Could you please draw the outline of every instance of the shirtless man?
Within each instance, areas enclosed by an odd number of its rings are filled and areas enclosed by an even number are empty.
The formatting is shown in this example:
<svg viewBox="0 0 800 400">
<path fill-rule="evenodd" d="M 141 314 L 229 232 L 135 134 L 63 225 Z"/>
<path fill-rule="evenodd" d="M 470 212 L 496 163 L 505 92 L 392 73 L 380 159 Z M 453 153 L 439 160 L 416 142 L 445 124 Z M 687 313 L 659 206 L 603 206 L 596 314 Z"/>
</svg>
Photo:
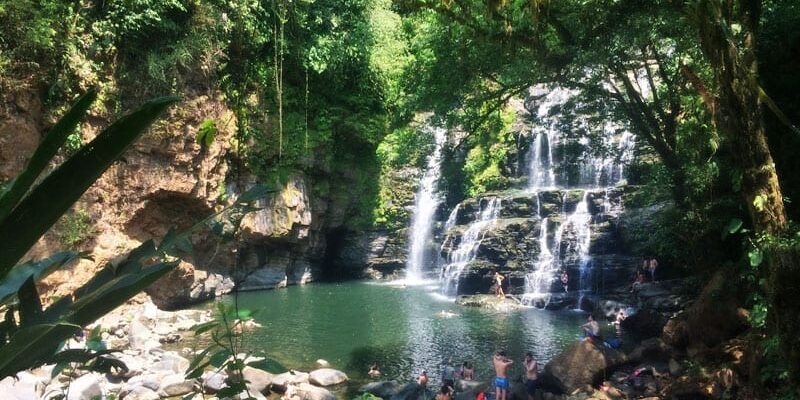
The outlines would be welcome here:
<svg viewBox="0 0 800 400">
<path fill-rule="evenodd" d="M 502 286 L 502 282 L 504 278 L 499 272 L 495 272 L 494 278 L 496 286 L 497 286 L 497 296 L 500 298 L 504 298 L 505 296 Z"/>
<path fill-rule="evenodd" d="M 599 337 L 599 326 L 598 322 L 594 319 L 591 313 L 587 318 L 587 322 L 580 327 L 583 329 L 585 336 L 584 340 L 588 340 Z"/>
<path fill-rule="evenodd" d="M 528 400 L 533 400 L 537 386 L 538 372 L 538 364 L 536 360 L 531 352 L 527 352 L 524 360 L 524 364 L 526 373 L 526 391 L 528 395 Z"/>
<path fill-rule="evenodd" d="M 507 358 L 506 353 L 499 349 L 493 356 L 493 365 L 496 372 L 495 384 L 496 390 L 496 400 L 506 400 L 509 387 L 509 381 L 507 375 L 507 369 L 513 362 Z"/>
</svg>

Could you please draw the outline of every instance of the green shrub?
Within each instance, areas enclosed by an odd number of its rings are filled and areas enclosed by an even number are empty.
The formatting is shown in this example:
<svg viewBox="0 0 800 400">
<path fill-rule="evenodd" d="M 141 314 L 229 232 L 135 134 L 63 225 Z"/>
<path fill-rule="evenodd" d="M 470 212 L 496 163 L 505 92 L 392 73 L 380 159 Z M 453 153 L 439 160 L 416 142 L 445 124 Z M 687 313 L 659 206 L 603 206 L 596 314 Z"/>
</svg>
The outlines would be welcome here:
<svg viewBox="0 0 800 400">
<path fill-rule="evenodd" d="M 73 248 L 93 236 L 96 232 L 89 215 L 84 208 L 79 208 L 63 215 L 59 221 L 55 226 L 55 230 L 57 234 L 59 241 L 63 248 Z"/>
</svg>

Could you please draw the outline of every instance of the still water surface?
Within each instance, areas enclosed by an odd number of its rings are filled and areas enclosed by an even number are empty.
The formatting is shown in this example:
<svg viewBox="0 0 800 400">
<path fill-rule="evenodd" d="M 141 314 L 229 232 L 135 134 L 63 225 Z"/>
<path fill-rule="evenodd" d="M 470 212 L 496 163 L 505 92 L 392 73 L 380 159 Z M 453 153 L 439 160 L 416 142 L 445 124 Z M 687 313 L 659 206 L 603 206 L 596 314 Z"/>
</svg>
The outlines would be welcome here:
<svg viewBox="0 0 800 400">
<path fill-rule="evenodd" d="M 532 351 L 542 366 L 567 345 L 577 339 L 585 314 L 573 311 L 556 312 L 532 309 L 501 312 L 457 306 L 452 300 L 437 295 L 439 289 L 435 284 L 406 287 L 367 282 L 343 282 L 339 283 L 319 283 L 276 290 L 239 293 L 239 308 L 257 310 L 255 320 L 263 326 L 246 333 L 245 346 L 249 351 L 266 353 L 285 367 L 306 371 L 316 369 L 316 359 L 326 359 L 332 367 L 346 372 L 352 380 L 347 388 L 339 388 L 336 394 L 353 393 L 353 389 L 369 380 L 366 373 L 372 363 L 378 363 L 384 379 L 413 380 L 421 370 L 427 370 L 434 387 L 440 382 L 439 374 L 444 360 L 451 357 L 456 367 L 467 359 L 475 364 L 477 379 L 486 381 L 493 376 L 490 363 L 492 353 L 497 349 L 505 349 L 515 362 L 515 373 L 522 373 L 520 365 L 524 352 Z M 234 297 L 228 296 L 218 301 L 232 302 Z"/>
</svg>

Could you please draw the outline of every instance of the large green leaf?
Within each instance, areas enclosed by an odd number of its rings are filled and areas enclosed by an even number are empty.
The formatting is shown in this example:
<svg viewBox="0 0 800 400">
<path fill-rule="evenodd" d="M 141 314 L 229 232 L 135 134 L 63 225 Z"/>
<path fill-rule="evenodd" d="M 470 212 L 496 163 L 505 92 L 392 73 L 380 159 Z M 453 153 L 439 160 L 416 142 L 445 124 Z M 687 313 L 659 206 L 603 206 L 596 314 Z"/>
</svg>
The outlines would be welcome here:
<svg viewBox="0 0 800 400">
<path fill-rule="evenodd" d="M 81 253 L 73 252 L 59 252 L 45 259 L 27 262 L 23 264 L 18 265 L 11 270 L 4 280 L 0 281 L 0 304 L 6 303 L 17 293 L 24 282 L 31 277 L 37 281 L 46 276 L 51 272 L 68 264 L 81 257 Z"/>
<path fill-rule="evenodd" d="M 70 308 L 70 314 L 66 317 L 68 321 L 80 325 L 86 325 L 94 321 L 122 304 L 177 266 L 178 262 L 161 262 L 143 269 L 139 272 L 120 275 L 115 277 L 95 290 L 86 293 L 80 298 L 76 298 L 74 303 Z"/>
<path fill-rule="evenodd" d="M 0 223 L 5 219 L 29 190 L 32 185 L 41 174 L 58 151 L 66 141 L 68 137 L 76 128 L 97 96 L 96 90 L 91 90 L 78 99 L 78 100 L 47 134 L 28 162 L 25 168 L 16 178 L 0 199 Z"/>
<path fill-rule="evenodd" d="M 128 146 L 142 134 L 161 114 L 169 106 L 178 100 L 174 97 L 165 97 L 148 102 L 138 110 L 118 120 L 106 129 L 53 172 L 26 197 L 19 204 L 0 224 L 0 236 L 4 241 L 4 251 L 0 252 L 0 278 L 5 277 L 12 267 L 53 224 L 60 218 L 101 175 L 109 166 L 121 156 Z"/>
<path fill-rule="evenodd" d="M 35 367 L 42 364 L 44 360 L 51 356 L 55 353 L 59 343 L 80 331 L 80 326 L 66 323 L 34 325 L 20 329 L 11 337 L 8 343 L 0 347 L 0 378 L 11 376 L 22 370 Z"/>
</svg>

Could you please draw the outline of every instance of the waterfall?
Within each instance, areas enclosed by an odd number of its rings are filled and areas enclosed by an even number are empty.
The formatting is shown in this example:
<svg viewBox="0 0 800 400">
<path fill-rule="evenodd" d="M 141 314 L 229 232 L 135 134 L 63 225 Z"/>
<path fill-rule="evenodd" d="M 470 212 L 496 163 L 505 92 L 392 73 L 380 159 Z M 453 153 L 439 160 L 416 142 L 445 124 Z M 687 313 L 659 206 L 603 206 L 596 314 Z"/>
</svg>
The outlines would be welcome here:
<svg viewBox="0 0 800 400">
<path fill-rule="evenodd" d="M 409 237 L 410 246 L 406 274 L 406 279 L 413 282 L 422 280 L 424 271 L 426 267 L 426 256 L 428 244 L 431 238 L 434 215 L 441 200 L 436 189 L 441 173 L 442 150 L 447 138 L 447 131 L 443 128 L 426 128 L 432 130 L 435 140 L 434 152 L 427 159 L 427 164 L 415 196 L 414 209 Z"/>
<path fill-rule="evenodd" d="M 591 274 L 591 258 L 589 254 L 591 239 L 591 227 L 592 217 L 588 210 L 589 191 L 585 191 L 581 201 L 577 206 L 575 212 L 569 216 L 568 222 L 574 230 L 576 239 L 575 244 L 575 248 L 570 250 L 578 257 L 579 267 L 579 283 L 578 288 L 580 295 L 579 306 L 585 293 L 589 290 L 589 286 Z"/>
<path fill-rule="evenodd" d="M 501 208 L 501 200 L 497 197 L 493 197 L 483 205 L 481 201 L 474 220 L 463 234 L 457 248 L 450 253 L 446 265 L 442 268 L 440 280 L 444 295 L 454 295 L 458 294 L 458 280 L 465 267 L 475 259 L 477 251 L 488 230 L 498 218 Z"/>
<path fill-rule="evenodd" d="M 547 132 L 540 131 L 535 133 L 533 145 L 530 150 L 528 155 L 530 165 L 529 178 L 529 191 L 536 191 L 541 188 L 554 186 L 555 182 L 555 174 L 553 169 L 552 140 Z"/>
<path fill-rule="evenodd" d="M 631 161 L 635 144 L 633 135 L 613 122 L 605 122 L 602 126 L 601 143 L 594 149 L 588 137 L 572 139 L 558 131 L 557 118 L 552 117 L 554 108 L 564 104 L 576 93 L 560 88 L 555 88 L 543 95 L 535 113 L 535 126 L 531 133 L 531 145 L 527 159 L 529 164 L 528 191 L 537 197 L 536 216 L 540 222 L 538 254 L 532 256 L 530 270 L 526 275 L 523 302 L 534 305 L 548 304 L 552 292 L 566 286 L 578 292 L 580 299 L 591 291 L 593 262 L 590 253 L 592 230 L 592 216 L 589 210 L 592 193 L 603 194 L 603 212 L 608 213 L 612 207 L 609 200 L 609 189 L 624 181 L 625 165 Z M 559 143 L 571 143 L 584 149 L 584 155 L 578 158 L 578 181 L 570 185 L 568 176 L 558 176 L 555 171 L 560 169 L 558 163 L 563 163 L 563 155 L 553 156 Z M 562 208 L 558 216 L 542 216 L 541 194 L 556 187 L 557 183 L 566 186 L 562 200 Z M 567 196 L 569 188 L 579 188 L 583 190 L 582 197 L 575 210 L 568 214 L 564 207 L 567 202 Z M 577 282 L 559 283 L 561 273 L 568 273 L 568 282 L 577 277 Z M 583 129 L 589 129 L 589 121 L 583 119 L 577 122 Z M 564 269 L 568 266 L 577 266 L 577 271 Z"/>
</svg>

